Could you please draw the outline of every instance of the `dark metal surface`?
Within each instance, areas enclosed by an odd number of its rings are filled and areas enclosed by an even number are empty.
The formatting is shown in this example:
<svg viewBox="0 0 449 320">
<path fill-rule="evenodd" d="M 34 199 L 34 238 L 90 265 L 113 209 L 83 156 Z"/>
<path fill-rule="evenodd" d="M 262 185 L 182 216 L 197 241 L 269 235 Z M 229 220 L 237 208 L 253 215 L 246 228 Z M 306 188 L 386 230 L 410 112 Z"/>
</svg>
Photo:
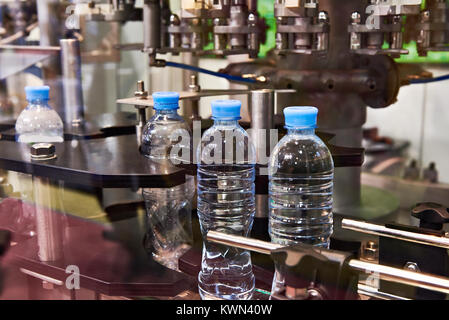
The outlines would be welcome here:
<svg viewBox="0 0 449 320">
<path fill-rule="evenodd" d="M 341 145 L 335 140 L 339 136 L 329 131 L 317 129 L 315 134 L 324 142 L 331 152 L 335 168 L 346 167 L 359 167 L 363 164 L 364 160 L 365 153 L 365 149 L 360 147 L 344 146 Z M 283 126 L 284 121 L 279 119 L 279 117 L 275 117 L 276 127 L 279 131 L 279 140 L 287 133 L 285 128 Z"/>
<path fill-rule="evenodd" d="M 241 89 L 230 89 L 226 90 L 218 89 L 206 89 L 198 91 L 179 91 L 180 96 L 180 100 L 196 100 L 203 97 L 222 96 L 227 95 L 248 94 L 252 91 L 244 89 L 240 90 Z M 116 100 L 116 103 L 120 104 L 124 104 L 138 106 L 143 106 L 152 107 L 154 103 L 151 95 L 144 98 L 138 97 L 125 98 Z"/>
<path fill-rule="evenodd" d="M 143 157 L 138 151 L 137 142 L 135 138 L 135 114 L 119 113 L 115 114 L 106 114 L 89 119 L 78 127 L 70 126 L 65 126 L 65 143 L 55 144 L 57 159 L 44 163 L 35 163 L 31 161 L 29 146 L 25 144 L 9 142 L 15 140 L 15 129 L 3 132 L 1 139 L 10 141 L 0 141 L 0 165 L 3 169 L 33 174 L 40 176 L 63 180 L 84 185 L 99 187 L 117 187 L 121 188 L 132 187 L 165 187 L 179 184 L 184 182 L 184 171 L 169 164 L 156 164 Z M 335 167 L 360 166 L 363 162 L 363 149 L 336 146 L 329 142 L 334 136 L 333 134 L 317 133 L 328 146 L 333 156 Z M 189 171 L 196 172 L 196 164 L 183 166 Z M 125 136 L 113 137 L 108 136 L 121 134 Z M 78 140 L 80 139 L 94 139 L 92 140 Z"/>
<path fill-rule="evenodd" d="M 14 128 L 16 120 L 15 119 L 11 119 L 0 123 L 0 139 L 2 139 L 3 134 L 2 130 L 3 131 L 9 130 Z"/>
<path fill-rule="evenodd" d="M 139 153 L 136 140 L 134 135 L 118 136 L 103 139 L 66 141 L 62 143 L 55 143 L 57 159 L 41 162 L 32 162 L 30 155 L 30 148 L 28 144 L 6 141 L 0 141 L 0 168 L 49 178 L 55 180 L 62 180 L 77 184 L 107 188 L 167 187 L 184 183 L 185 179 L 185 174 L 183 170 L 174 167 L 168 163 L 156 163 L 146 158 Z"/>
<path fill-rule="evenodd" d="M 1 256 L 6 252 L 10 245 L 11 235 L 10 231 L 0 229 L 0 256 Z"/>
<path fill-rule="evenodd" d="M 69 124 L 64 124 L 64 140 L 85 139 L 91 139 L 104 138 L 112 136 L 131 134 L 135 134 L 136 114 L 129 112 L 119 112 L 117 113 L 107 113 L 99 115 L 86 115 L 85 120 L 76 126 Z M 0 140 L 16 141 L 15 120 L 10 122 L 0 123 Z"/>
<path fill-rule="evenodd" d="M 332 97 L 332 109 L 320 111 L 318 122 L 320 127 L 335 129 L 365 122 L 365 114 L 359 114 L 355 119 L 353 114 L 339 113 L 333 109 L 348 109 L 357 102 L 359 109 L 351 112 L 361 112 L 366 105 L 375 108 L 384 108 L 395 102 L 400 85 L 397 66 L 392 59 L 386 56 L 358 56 L 351 57 L 352 68 L 345 69 L 338 66 L 321 69 L 326 65 L 323 61 L 314 67 L 310 64 L 304 65 L 304 69 L 297 70 L 294 65 L 280 66 L 281 61 L 266 60 L 264 64 L 258 61 L 235 63 L 228 65 L 222 72 L 232 75 L 251 74 L 267 79 L 267 87 L 279 89 L 295 89 L 301 96 L 301 100 L 295 96 L 294 104 L 309 105 L 315 105 L 319 107 L 321 102 L 331 104 L 324 99 Z M 343 105 L 337 102 L 341 96 L 350 101 Z M 280 103 L 282 107 L 291 105 L 291 99 Z"/>
<path fill-rule="evenodd" d="M 317 132 L 317 134 L 325 143 L 328 147 L 332 155 L 334 163 L 334 167 L 358 167 L 362 165 L 364 160 L 364 148 L 348 147 L 334 145 L 331 141 L 336 135 L 328 133 L 322 132 Z"/>
<path fill-rule="evenodd" d="M 334 134 L 330 133 L 317 131 L 316 133 L 324 142 L 331 152 L 335 168 L 352 167 L 359 167 L 363 164 L 364 158 L 364 149 L 361 148 L 338 146 L 330 142 L 335 136 Z M 268 175 L 260 173 L 263 168 L 266 173 L 266 165 L 260 165 L 256 164 L 256 194 L 268 194 Z M 196 175 L 197 165 L 193 163 L 188 164 L 181 164 L 177 166 L 187 171 L 191 175 Z M 279 127 L 280 132 L 279 141 L 285 133 L 285 129 Z M 249 123 L 241 122 L 240 123 L 244 129 L 249 129 Z"/>
<path fill-rule="evenodd" d="M 382 264 L 399 268 L 403 268 L 407 269 L 407 264 L 415 264 L 419 272 L 444 276 L 449 276 L 449 257 L 447 253 L 447 249 L 443 248 L 416 243 L 385 237 L 379 237 L 379 264 Z M 428 290 L 416 288 L 405 285 L 395 284 L 385 281 L 380 281 L 380 287 L 381 291 L 414 299 L 429 299 L 433 300 L 440 299 L 445 299 L 445 294 L 434 292 Z M 420 228 L 405 226 L 403 229 L 417 233 L 426 232 L 426 230 Z M 396 228 L 403 227 L 396 224 Z"/>
<path fill-rule="evenodd" d="M 10 249 L 5 257 L 5 264 L 28 270 L 37 275 L 50 278 L 62 282 L 64 286 L 70 274 L 65 271 L 68 266 L 78 266 L 80 279 L 79 284 L 81 288 L 112 296 L 166 296 L 173 297 L 185 290 L 192 288 L 195 284 L 195 279 L 187 275 L 166 268 L 154 261 L 142 246 L 142 235 L 137 222 L 137 218 L 129 219 L 112 223 L 107 227 L 97 223 L 78 218 L 55 211 L 51 211 L 52 216 L 59 220 L 64 235 L 63 248 L 63 255 L 60 259 L 50 262 L 42 262 L 38 256 L 38 249 L 37 236 L 24 238 L 13 236 L 14 241 L 18 243 Z M 9 221 L 3 213 L 0 217 L 0 228 L 4 227 Z M 17 205 L 33 210 L 34 205 L 17 202 Z"/>
<path fill-rule="evenodd" d="M 449 222 L 449 213 L 448 208 L 440 204 L 435 203 L 431 202 L 425 202 L 423 203 L 418 203 L 412 210 L 412 216 L 420 220 L 420 228 L 426 228 L 436 230 L 440 230 L 443 228 L 443 224 Z"/>
<path fill-rule="evenodd" d="M 0 256 L 1 256 L 6 252 L 10 245 L 11 235 L 11 234 L 8 230 L 4 230 L 0 229 Z M 4 284 L 4 272 L 2 272 L 2 268 L 0 268 L 0 295 L 2 291 Z"/>
</svg>

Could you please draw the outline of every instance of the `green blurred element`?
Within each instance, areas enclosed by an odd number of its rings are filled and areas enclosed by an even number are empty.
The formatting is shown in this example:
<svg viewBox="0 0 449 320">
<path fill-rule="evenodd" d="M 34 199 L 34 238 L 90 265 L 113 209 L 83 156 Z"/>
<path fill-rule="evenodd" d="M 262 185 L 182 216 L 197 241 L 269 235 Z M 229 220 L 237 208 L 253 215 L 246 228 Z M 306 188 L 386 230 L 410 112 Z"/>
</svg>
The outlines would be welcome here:
<svg viewBox="0 0 449 320">
<path fill-rule="evenodd" d="M 206 44 L 203 48 L 203 50 L 212 50 L 214 49 L 214 45 L 212 41 L 210 42 L 208 42 L 207 45 Z"/>
<path fill-rule="evenodd" d="M 268 51 L 275 47 L 276 20 L 274 16 L 274 0 L 257 0 L 257 9 L 260 17 L 264 18 L 266 23 L 268 27 L 266 34 L 266 42 L 260 46 L 259 55 L 257 55 L 261 58 L 265 57 Z"/>
<path fill-rule="evenodd" d="M 429 52 L 427 57 L 422 57 L 418 56 L 417 48 L 416 46 L 416 42 L 413 41 L 404 45 L 404 49 L 409 50 L 409 54 L 403 55 L 399 58 L 395 59 L 396 62 L 405 63 L 439 63 L 437 64 L 445 63 L 449 63 L 449 52 Z"/>
<path fill-rule="evenodd" d="M 271 292 L 261 289 L 256 288 L 255 291 L 259 292 L 260 293 L 267 295 L 271 295 Z"/>
<path fill-rule="evenodd" d="M 426 6 L 426 0 L 423 0 L 421 4 L 421 10 L 425 10 Z"/>
</svg>

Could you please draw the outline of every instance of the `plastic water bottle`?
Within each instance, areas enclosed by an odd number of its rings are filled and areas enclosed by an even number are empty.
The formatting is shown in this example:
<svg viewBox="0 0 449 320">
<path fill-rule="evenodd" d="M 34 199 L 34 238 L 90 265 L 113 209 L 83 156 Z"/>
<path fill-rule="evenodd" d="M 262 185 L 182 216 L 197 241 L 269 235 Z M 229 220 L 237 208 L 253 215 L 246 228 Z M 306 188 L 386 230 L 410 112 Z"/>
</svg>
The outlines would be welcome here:
<svg viewBox="0 0 449 320">
<path fill-rule="evenodd" d="M 63 123 L 59 115 L 48 105 L 49 97 L 49 92 L 50 88 L 47 86 L 27 86 L 25 89 L 27 101 L 29 102 L 28 106 L 21 112 L 16 122 L 15 128 L 18 135 L 18 141 L 26 143 L 35 143 L 44 142 L 48 143 L 53 142 L 63 142 Z"/>
<path fill-rule="evenodd" d="M 318 109 L 314 107 L 289 107 L 284 110 L 285 122 L 288 134 L 281 139 L 274 149 L 270 158 L 269 175 L 269 186 L 270 198 L 269 202 L 270 214 L 269 230 L 272 242 L 288 245 L 299 243 L 305 243 L 318 246 L 328 247 L 333 228 L 332 207 L 333 173 L 333 160 L 330 152 L 324 143 L 315 133 L 316 121 Z"/>
<path fill-rule="evenodd" d="M 35 204 L 34 212 L 36 239 L 38 247 L 38 256 L 41 261 L 55 261 L 59 259 L 63 256 L 63 245 L 62 220 L 58 218 L 50 208 L 56 203 L 61 203 L 62 199 L 59 191 L 63 188 L 61 184 L 57 184 L 44 177 L 32 176 L 32 182 L 33 200 Z M 50 88 L 47 86 L 25 86 L 26 97 L 29 104 L 21 113 L 17 119 L 15 128 L 18 135 L 18 141 L 20 142 L 33 144 L 38 143 L 50 143 L 63 142 L 63 122 L 59 116 L 49 105 L 49 92 Z M 57 192 L 51 191 L 52 187 L 56 187 Z M 52 241 L 49 241 L 50 234 Z"/>
<path fill-rule="evenodd" d="M 252 270 L 251 257 L 248 251 L 230 247 L 220 246 L 206 241 L 205 235 L 211 230 L 242 236 L 248 236 L 251 229 L 255 212 L 255 150 L 246 132 L 238 123 L 240 116 L 241 102 L 236 100 L 217 100 L 212 102 L 212 116 L 214 120 L 214 125 L 204 132 L 197 154 L 198 164 L 198 214 L 204 241 L 201 270 L 198 277 L 200 294 L 203 299 L 226 299 L 230 300 L 245 299 L 251 299 L 254 291 L 255 280 Z"/>
<path fill-rule="evenodd" d="M 175 164 L 180 164 L 175 161 L 188 161 L 190 157 L 183 159 L 182 156 L 190 155 L 190 141 L 191 131 L 189 126 L 178 113 L 179 105 L 179 93 L 175 92 L 156 92 L 152 95 L 154 103 L 153 109 L 155 110 L 154 116 L 148 121 L 143 130 L 142 136 L 141 151 L 144 155 L 154 160 L 169 160 Z M 179 148 L 179 150 L 172 150 L 173 147 Z"/>
<path fill-rule="evenodd" d="M 333 231 L 332 199 L 333 183 L 333 162 L 331 154 L 325 144 L 315 133 L 318 109 L 314 107 L 289 107 L 284 109 L 285 121 L 285 126 L 288 131 L 287 135 L 282 138 L 275 147 L 270 158 L 269 169 L 269 232 L 272 242 L 285 245 L 304 243 L 324 247 L 329 247 L 330 237 Z M 272 292 L 280 291 L 283 285 L 282 272 L 276 265 L 276 271 Z"/>
<path fill-rule="evenodd" d="M 190 248 L 193 241 L 192 235 L 191 216 L 192 207 L 191 200 L 194 194 L 195 186 L 194 177 L 186 175 L 186 183 L 168 188 L 149 188 L 143 189 L 143 197 L 145 202 L 149 227 L 148 233 L 151 238 L 151 249 L 154 259 L 168 268 L 176 270 L 178 266 L 178 259 Z M 144 155 L 156 162 L 172 165 L 190 159 L 190 139 L 191 135 L 189 126 L 177 112 L 179 108 L 179 94 L 175 92 L 157 92 L 153 94 L 155 115 L 145 125 L 142 136 L 141 151 Z"/>
</svg>

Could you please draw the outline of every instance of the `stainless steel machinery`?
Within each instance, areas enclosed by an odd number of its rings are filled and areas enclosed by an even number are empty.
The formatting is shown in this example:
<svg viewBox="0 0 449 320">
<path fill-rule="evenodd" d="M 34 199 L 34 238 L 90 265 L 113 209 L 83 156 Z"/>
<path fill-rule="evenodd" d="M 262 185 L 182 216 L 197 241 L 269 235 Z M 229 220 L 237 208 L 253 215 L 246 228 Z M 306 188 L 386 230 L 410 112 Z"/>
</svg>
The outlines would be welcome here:
<svg viewBox="0 0 449 320">
<path fill-rule="evenodd" d="M 380 273 L 377 287 L 368 286 L 362 278 L 351 294 L 387 299 L 440 297 L 448 292 L 448 269 L 434 269 L 419 258 L 418 252 L 427 257 L 439 256 L 443 264 L 447 262 L 447 212 L 435 203 L 447 194 L 448 188 L 406 186 L 412 195 L 425 195 L 412 203 L 426 202 L 415 207 L 411 215 L 423 223 L 419 227 L 397 225 L 409 220 L 410 211 L 398 213 L 398 202 L 391 190 L 408 183 L 376 181 L 378 191 L 362 187 L 361 175 L 364 156 L 362 128 L 366 121 L 367 108 L 386 108 L 396 102 L 401 86 L 428 81 L 443 80 L 448 77 L 435 78 L 420 65 L 407 65 L 397 62 L 397 58 L 410 54 L 407 44 L 414 42 L 419 56 L 424 57 L 430 53 L 449 51 L 449 0 L 266 0 L 273 12 L 270 18 L 259 13 L 260 0 L 159 0 L 59 1 L 55 0 L 21 1 L 0 1 L 0 108 L 11 117 L 0 121 L 0 227 L 12 231 L 14 244 L 7 253 L 13 269 L 30 278 L 30 285 L 38 298 L 52 288 L 62 296 L 74 299 L 92 294 L 94 298 L 149 296 L 168 297 L 197 297 L 192 290 L 198 270 L 198 255 L 194 248 L 180 259 L 178 272 L 167 270 L 150 259 L 142 244 L 142 219 L 139 214 L 142 210 L 141 188 L 170 187 L 185 182 L 185 172 L 195 173 L 195 164 L 171 166 L 145 161 L 139 153 L 140 136 L 153 102 L 145 79 L 136 79 L 135 96 L 118 98 L 117 104 L 135 106 L 136 112 L 121 112 L 94 116 L 86 112 L 83 90 L 83 62 L 105 59 L 113 63 L 120 61 L 120 53 L 130 49 L 141 54 L 138 68 L 163 73 L 175 68 L 183 69 L 183 111 L 192 128 L 205 129 L 210 123 L 209 119 L 201 119 L 201 101 L 205 96 L 246 95 L 249 118 L 242 122 L 246 129 L 253 129 L 251 136 L 256 145 L 258 162 L 256 224 L 254 237 L 266 239 L 267 201 L 266 166 L 271 147 L 283 133 L 282 109 L 290 105 L 313 105 L 319 108 L 318 132 L 331 150 L 335 164 L 334 210 L 338 217 L 333 250 L 352 251 L 344 265 L 353 271 L 368 270 Z M 52 158 L 37 160 L 30 156 L 30 147 L 15 142 L 14 119 L 8 99 L 8 78 L 22 73 L 32 73 L 51 87 L 53 105 L 65 122 L 65 142 L 47 148 L 52 150 Z M 141 41 L 134 43 L 111 43 L 100 35 L 94 40 L 110 50 L 86 49 L 87 24 L 94 21 L 115 31 L 130 21 L 141 24 Z M 20 197 L 12 187 L 14 181 L 31 177 L 35 187 L 40 188 L 38 181 L 45 181 L 45 188 L 34 193 L 55 200 L 43 210 L 35 209 L 46 199 L 30 200 L 23 191 Z M 269 291 L 272 277 L 272 263 L 255 257 L 257 285 Z M 237 89 L 202 88 L 197 80 L 202 73 L 223 78 L 241 86 Z M 240 62 L 229 62 L 221 71 L 198 67 L 202 58 L 227 58 L 238 55 Z M 65 288 L 66 268 L 73 265 L 80 266 L 81 291 Z M 56 243 L 59 255 L 41 260 L 37 254 L 39 247 Z M 327 297 L 320 288 L 309 288 L 308 297 Z M 240 239 L 226 239 L 215 236 L 222 243 L 243 245 Z M 289 292 L 290 298 L 304 298 L 302 290 Z M 36 231 L 55 229 L 36 241 Z M 376 220 L 381 224 L 348 220 L 348 216 L 355 219 Z M 387 251 L 404 252 L 406 262 Z M 272 43 L 266 55 L 260 52 L 265 43 Z M 261 130 L 276 132 L 276 136 L 258 135 Z M 29 40 L 29 35 L 38 30 L 39 40 Z M 419 287 L 415 291 L 397 284 Z M 272 250 L 282 249 L 255 242 Z M 395 225 L 385 224 L 387 218 L 394 220 Z M 389 280 L 396 285 L 390 286 L 381 281 Z M 427 292 L 435 288 L 437 296 Z M 7 218 L 2 212 L 12 212 Z"/>
</svg>

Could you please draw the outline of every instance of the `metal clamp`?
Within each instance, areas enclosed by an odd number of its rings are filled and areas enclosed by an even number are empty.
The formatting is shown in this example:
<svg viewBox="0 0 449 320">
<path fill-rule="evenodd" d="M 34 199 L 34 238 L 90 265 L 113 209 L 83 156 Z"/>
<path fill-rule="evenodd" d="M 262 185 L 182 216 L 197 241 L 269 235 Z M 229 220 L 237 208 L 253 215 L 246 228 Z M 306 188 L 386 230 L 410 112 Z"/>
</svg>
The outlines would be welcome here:
<svg viewBox="0 0 449 320">
<path fill-rule="evenodd" d="M 421 288 L 439 292 L 449 294 L 449 279 L 444 277 L 421 273 L 387 266 L 355 259 L 350 259 L 347 263 L 349 267 L 356 271 L 369 274 L 376 273 L 380 279 L 392 282 L 397 283 L 415 286 Z M 302 247 L 284 247 L 281 245 L 262 241 L 239 236 L 226 234 L 214 231 L 209 231 L 207 235 L 207 240 L 213 242 L 225 245 L 231 246 L 264 254 L 270 254 L 274 251 L 284 248 L 293 250 L 297 250 Z M 327 250 L 314 247 L 320 252 Z"/>
</svg>

